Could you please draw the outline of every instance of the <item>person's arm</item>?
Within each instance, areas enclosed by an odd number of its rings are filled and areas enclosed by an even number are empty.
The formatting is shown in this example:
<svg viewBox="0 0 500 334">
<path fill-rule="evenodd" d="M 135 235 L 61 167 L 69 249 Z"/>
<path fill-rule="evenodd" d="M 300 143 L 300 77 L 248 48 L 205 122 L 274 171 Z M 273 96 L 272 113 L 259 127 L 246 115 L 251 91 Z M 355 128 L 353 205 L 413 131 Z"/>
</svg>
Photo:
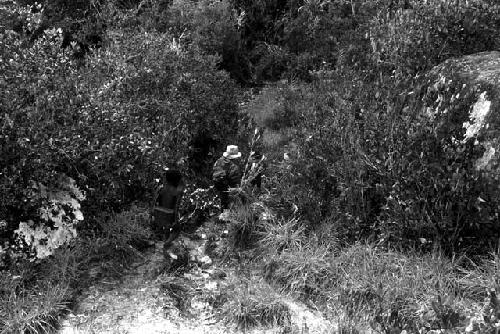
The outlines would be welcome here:
<svg viewBox="0 0 500 334">
<path fill-rule="evenodd" d="M 213 172 L 213 176 L 212 178 L 214 183 L 220 185 L 221 185 L 228 182 L 226 180 L 228 175 L 227 175 L 224 164 L 224 161 L 220 160 L 218 160 L 214 165 Z"/>
</svg>

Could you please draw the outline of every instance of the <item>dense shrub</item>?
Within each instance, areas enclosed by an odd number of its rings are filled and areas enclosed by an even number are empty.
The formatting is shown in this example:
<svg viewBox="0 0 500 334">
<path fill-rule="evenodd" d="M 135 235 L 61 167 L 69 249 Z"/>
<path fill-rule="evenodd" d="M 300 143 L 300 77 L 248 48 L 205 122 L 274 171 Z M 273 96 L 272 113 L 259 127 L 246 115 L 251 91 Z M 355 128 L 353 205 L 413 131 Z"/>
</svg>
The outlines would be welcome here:
<svg viewBox="0 0 500 334">
<path fill-rule="evenodd" d="M 147 21 L 146 25 L 161 32 L 167 32 L 183 46 L 197 47 L 202 53 L 219 57 L 218 67 L 228 71 L 233 78 L 241 83 L 248 83 L 251 77 L 248 60 L 243 47 L 236 14 L 228 1 L 215 1 L 211 0 L 195 1 L 173 1 L 167 6 L 154 6 L 145 11 L 142 15 L 142 19 Z"/>
<path fill-rule="evenodd" d="M 170 35 L 129 31 L 110 34 L 108 47 L 89 57 L 85 67 L 77 67 L 70 54 L 59 47 L 64 37 L 61 30 L 51 29 L 31 44 L 25 42 L 23 36 L 8 30 L 0 35 L 1 54 L 0 71 L 2 126 L 0 130 L 1 151 L 0 176 L 2 203 L 0 207 L 2 226 L 2 241 L 10 238 L 20 222 L 27 222 L 38 215 L 38 205 L 26 205 L 31 184 L 41 184 L 50 188 L 59 175 L 70 177 L 76 181 L 76 186 L 86 192 L 86 200 L 83 204 L 82 212 L 89 223 L 102 212 L 119 211 L 135 200 L 149 200 L 164 167 L 190 156 L 195 158 L 188 162 L 210 166 L 209 152 L 237 134 L 238 119 L 234 83 L 225 72 L 217 71 L 217 58 L 200 54 L 196 49 L 184 49 L 173 43 Z M 199 153 L 195 143 L 201 139 L 211 143 L 207 152 Z M 29 23 L 36 27 L 40 21 L 35 18 Z"/>
<path fill-rule="evenodd" d="M 450 250 L 474 244 L 476 250 L 493 240 L 498 235 L 492 223 L 496 218 L 495 195 L 486 179 L 471 166 L 484 153 L 482 147 L 469 144 L 455 145 L 445 140 L 464 137 L 462 123 L 468 121 L 467 117 L 459 120 L 445 117 L 439 120 L 430 119 L 420 112 L 419 81 L 412 78 L 448 58 L 498 48 L 498 5 L 487 1 L 460 2 L 440 1 L 414 2 L 410 1 L 386 3 L 362 1 L 353 5 L 340 2 L 311 2 L 305 3 L 295 14 L 291 10 L 282 21 L 292 32 L 296 24 L 304 35 L 301 39 L 313 44 L 322 31 L 328 31 L 337 42 L 330 45 L 327 37 L 313 53 L 319 55 L 322 47 L 335 57 L 337 73 L 328 72 L 329 65 L 317 72 L 323 78 L 309 86 L 301 84 L 280 89 L 266 112 L 257 113 L 261 123 L 273 130 L 274 139 L 285 136 L 292 142 L 285 150 L 291 158 L 288 162 L 276 165 L 269 180 L 276 196 L 274 205 L 283 207 L 283 202 L 297 205 L 304 219 L 316 225 L 321 221 L 331 221 L 342 241 L 368 236 L 399 244 L 419 244 L 425 248 L 439 244 Z M 461 94 L 461 107 L 467 109 L 479 96 Z M 345 23 L 343 34 L 321 29 L 322 25 L 333 27 Z M 305 52 L 296 48 L 308 43 L 293 45 L 292 40 L 284 39 L 289 51 Z M 279 129 L 283 120 L 294 127 L 293 132 Z M 444 93 L 444 89 L 436 95 L 449 97 L 457 93 L 451 88 Z M 454 124 L 437 130 L 435 122 Z M 449 131 L 449 135 L 445 138 L 435 131 Z M 333 62 L 324 56 L 320 56 L 321 61 Z"/>
<path fill-rule="evenodd" d="M 0 135 L 2 161 L 0 161 L 2 202 L 0 212 L 3 221 L 7 221 L 7 226 L 1 235 L 3 240 L 22 222 L 45 220 L 49 225 L 56 223 L 55 227 L 61 227 L 60 232 L 69 228 L 67 219 L 73 220 L 72 211 L 79 209 L 79 202 L 84 197 L 77 195 L 74 203 L 70 199 L 74 195 L 68 192 L 58 194 L 59 190 L 71 184 L 74 189 L 78 187 L 71 183 L 57 181 L 66 179 L 65 175 L 78 175 L 77 169 L 72 158 L 68 153 L 73 148 L 64 149 L 60 146 L 79 134 L 73 132 L 78 108 L 82 106 L 84 99 L 79 96 L 75 87 L 76 76 L 68 55 L 61 51 L 58 45 L 62 38 L 61 31 L 51 30 L 28 47 L 22 47 L 22 37 L 10 31 L 1 34 L 2 55 L 0 65 L 2 76 L 0 83 L 2 87 L 1 99 L 3 124 Z M 57 222 L 42 212 L 43 208 L 48 209 L 55 205 L 50 214 L 58 215 Z M 36 24 L 36 16 L 30 24 Z M 80 212 L 78 219 L 83 219 Z"/>
<path fill-rule="evenodd" d="M 484 154 L 484 149 L 470 141 L 462 143 L 451 138 L 463 138 L 466 131 L 462 124 L 468 121 L 468 109 L 477 99 L 477 94 L 461 94 L 460 103 L 452 104 L 454 112 L 444 113 L 437 120 L 423 113 L 421 101 L 429 86 L 423 86 L 421 90 L 413 89 L 407 94 L 393 95 L 406 85 L 402 82 L 381 82 L 375 85 L 364 84 L 360 81 L 351 81 L 337 75 L 317 81 L 314 85 L 299 85 L 282 88 L 275 101 L 287 96 L 287 106 L 296 117 L 294 131 L 290 133 L 291 143 L 286 150 L 289 159 L 272 166 L 268 183 L 275 197 L 268 203 L 275 207 L 297 206 L 302 219 L 309 222 L 309 227 L 316 228 L 322 222 L 333 224 L 338 237 L 343 242 L 369 237 L 387 243 L 408 246 L 419 245 L 427 249 L 438 246 L 450 252 L 473 246 L 472 251 L 483 251 L 496 240 L 498 233 L 495 223 L 497 215 L 496 199 L 498 194 L 487 177 L 475 169 L 475 162 Z M 448 98 L 457 95 L 453 87 L 442 87 L 439 94 L 445 94 Z M 434 104 L 437 94 L 427 96 Z"/>
</svg>

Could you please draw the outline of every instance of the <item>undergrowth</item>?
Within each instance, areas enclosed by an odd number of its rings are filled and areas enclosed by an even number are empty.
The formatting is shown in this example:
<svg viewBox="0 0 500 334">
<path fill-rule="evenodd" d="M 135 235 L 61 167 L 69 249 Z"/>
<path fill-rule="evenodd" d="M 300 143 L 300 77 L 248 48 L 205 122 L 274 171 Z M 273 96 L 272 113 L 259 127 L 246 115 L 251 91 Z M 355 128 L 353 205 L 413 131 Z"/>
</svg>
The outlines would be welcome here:
<svg viewBox="0 0 500 334">
<path fill-rule="evenodd" d="M 261 267 L 260 276 L 280 293 L 293 295 L 307 303 L 313 303 L 329 318 L 336 319 L 343 330 L 370 328 L 385 333 L 398 333 L 403 330 L 411 332 L 434 330 L 475 328 L 479 330 L 488 330 L 497 325 L 500 308 L 496 294 L 499 278 L 499 257 L 497 253 L 481 257 L 470 258 L 465 255 L 450 258 L 437 248 L 430 252 L 414 249 L 397 250 L 371 242 L 360 242 L 349 245 L 341 244 L 335 235 L 335 226 L 326 220 L 312 228 L 299 215 L 291 214 L 287 215 L 278 214 L 270 206 L 276 205 L 276 199 L 271 199 L 264 192 L 249 203 L 236 205 L 222 216 L 228 223 L 229 234 L 225 250 L 227 254 L 237 253 L 242 265 Z M 237 323 L 257 325 L 259 295 L 269 295 L 265 286 L 252 293 L 251 283 L 246 283 L 247 290 L 241 289 L 231 297 L 236 299 L 225 304 L 233 310 L 239 310 L 232 315 Z"/>
<path fill-rule="evenodd" d="M 142 245 L 149 236 L 149 231 L 145 214 L 142 209 L 134 207 L 127 211 L 99 222 L 101 232 L 98 237 L 78 239 L 68 246 L 59 248 L 51 257 L 39 262 L 22 261 L 15 264 L 7 271 L 0 272 L 0 333 L 5 334 L 50 332 L 56 328 L 59 316 L 69 311 L 76 296 L 84 289 L 97 280 L 104 278 L 118 279 L 134 258 L 138 256 L 139 252 L 134 246 Z"/>
</svg>

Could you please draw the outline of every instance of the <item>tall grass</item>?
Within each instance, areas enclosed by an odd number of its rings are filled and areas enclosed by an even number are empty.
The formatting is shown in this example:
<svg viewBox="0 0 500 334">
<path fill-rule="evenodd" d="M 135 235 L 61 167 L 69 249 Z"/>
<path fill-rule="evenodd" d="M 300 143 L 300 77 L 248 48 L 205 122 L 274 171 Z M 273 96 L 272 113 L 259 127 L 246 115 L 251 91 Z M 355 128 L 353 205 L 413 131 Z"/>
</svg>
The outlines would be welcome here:
<svg viewBox="0 0 500 334">
<path fill-rule="evenodd" d="M 434 329 L 465 328 L 474 317 L 482 317 L 486 308 L 491 315 L 500 310 L 498 301 L 489 291 L 500 286 L 500 259 L 498 253 L 475 261 L 463 256 L 449 258 L 437 250 L 427 253 L 416 250 L 399 251 L 361 242 L 342 248 L 334 237 L 335 230 L 327 221 L 311 231 L 306 228 L 307 223 L 294 216 L 287 218 L 275 216 L 267 207 L 265 218 L 251 210 L 249 204 L 233 209 L 229 223 L 240 234 L 234 234 L 233 250 L 229 246 L 228 251 L 240 251 L 243 243 L 247 252 L 259 255 L 246 264 L 261 266 L 261 276 L 281 292 L 294 295 L 305 301 L 315 303 L 329 316 L 352 328 L 370 327 L 383 332 L 399 329 L 406 329 L 412 332 L 423 328 Z M 484 302 L 488 296 L 488 305 Z"/>
<path fill-rule="evenodd" d="M 23 279 L 19 276 L 10 276 L 3 273 L 1 279 L 2 291 L 0 301 L 0 333 L 4 334 L 25 333 L 41 333 L 55 328 L 59 314 L 68 310 L 68 300 L 71 294 L 70 282 L 63 279 L 59 282 L 52 280 L 44 280 L 31 287 L 23 286 Z"/>
<path fill-rule="evenodd" d="M 336 254 L 323 245 L 309 243 L 304 246 L 289 248 L 275 256 L 263 266 L 266 279 L 279 285 L 284 291 L 297 294 L 303 298 L 323 305 L 323 310 L 331 316 L 353 324 L 362 321 L 377 329 L 404 328 L 415 330 L 425 327 L 434 329 L 464 327 L 472 316 L 482 313 L 485 298 L 498 280 L 498 255 L 479 265 L 468 265 L 469 269 L 464 269 L 462 260 L 450 260 L 439 253 L 423 254 L 380 249 L 370 244 L 356 244 L 345 249 Z"/>
</svg>

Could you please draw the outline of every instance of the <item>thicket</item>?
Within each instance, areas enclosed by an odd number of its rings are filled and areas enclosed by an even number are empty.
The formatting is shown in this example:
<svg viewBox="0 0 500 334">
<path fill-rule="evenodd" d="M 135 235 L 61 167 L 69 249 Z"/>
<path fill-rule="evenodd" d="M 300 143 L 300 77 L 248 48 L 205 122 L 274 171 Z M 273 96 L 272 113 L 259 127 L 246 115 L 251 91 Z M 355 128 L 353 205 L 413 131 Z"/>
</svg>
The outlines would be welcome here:
<svg viewBox="0 0 500 334">
<path fill-rule="evenodd" d="M 236 140 L 239 134 L 238 88 L 227 73 L 219 69 L 219 55 L 206 53 L 197 45 L 176 39 L 174 35 L 131 22 L 138 12 L 138 7 L 113 2 L 66 4 L 56 18 L 52 12 L 60 3 L 49 1 L 25 7 L 12 3 L 2 4 L 0 14 L 6 24 L 0 28 L 0 195 L 0 267 L 1 275 L 0 332 L 35 332 L 54 325 L 58 315 L 89 280 L 101 277 L 103 272 L 119 274 L 151 236 L 147 221 L 149 207 L 165 167 L 180 167 L 192 181 L 206 179 L 216 150 L 220 151 L 227 141 Z M 102 43 L 95 45 L 82 37 L 87 18 L 103 24 L 98 36 Z M 82 11 L 72 11 L 78 5 L 85 7 Z M 72 17 L 81 14 L 85 19 Z"/>
<path fill-rule="evenodd" d="M 344 3 L 345 11 L 327 11 L 328 6 L 341 6 L 341 1 L 310 2 L 299 10 L 310 15 L 312 6 L 316 6 L 311 20 L 303 21 L 311 25 L 339 16 L 353 21 L 349 35 L 337 35 L 339 43 L 323 44 L 332 58 L 325 57 L 308 72 L 314 80 L 306 82 L 282 75 L 277 77 L 290 80 L 267 86 L 245 109 L 263 129 L 262 144 L 270 162 L 266 171 L 265 193 L 222 217 L 230 223 L 228 246 L 240 260 L 242 254 L 262 266 L 262 275 L 277 287 L 318 305 L 338 319 L 347 331 L 370 327 L 382 332 L 391 333 L 452 329 L 473 332 L 489 332 L 498 324 L 497 291 L 498 263 L 495 256 L 486 255 L 498 245 L 498 191 L 490 186 L 494 181 L 474 168 L 474 162 L 483 155 L 484 149 L 472 142 L 456 142 L 451 138 L 463 138 L 466 131 L 463 124 L 478 96 L 477 92 L 454 98 L 454 85 L 428 88 L 427 71 L 447 59 L 483 51 L 499 50 L 498 4 L 485 1 L 408 1 L 379 3 L 366 1 Z M 421 110 L 425 102 L 435 107 L 438 93 L 444 96 L 460 117 L 429 118 Z M 257 2 L 243 3 L 247 6 L 266 6 Z M 298 11 L 288 17 L 301 17 Z M 285 45 L 272 40 L 283 49 Z M 437 132 L 438 125 L 447 124 Z M 276 32 L 267 26 L 266 32 Z M 361 239 L 370 245 L 359 244 Z"/>
<path fill-rule="evenodd" d="M 440 248 L 450 253 L 466 249 L 472 252 L 487 252 L 498 240 L 498 192 L 490 187 L 488 177 L 475 170 L 473 164 L 484 152 L 470 143 L 450 143 L 451 138 L 461 138 L 466 131 L 461 120 L 444 118 L 438 121 L 421 114 L 422 101 L 428 92 L 424 80 L 426 71 L 448 58 L 484 51 L 495 50 L 500 46 L 497 33 L 500 29 L 497 4 L 484 1 L 466 2 L 444 1 L 378 3 L 366 1 L 347 3 L 327 2 L 309 2 L 298 9 L 296 19 L 307 13 L 315 18 L 306 22 L 353 21 L 351 35 L 334 34 L 339 42 L 331 45 L 330 52 L 337 55 L 332 65 L 322 56 L 324 62 L 314 74 L 315 80 L 309 84 L 297 81 L 279 85 L 264 92 L 263 103 L 251 105 L 248 112 L 255 114 L 261 126 L 269 128 L 270 149 L 285 150 L 291 158 L 286 164 L 274 168 L 269 179 L 271 188 L 275 190 L 276 202 L 299 207 L 302 218 L 312 230 L 323 223 L 335 226 L 338 238 L 347 243 L 364 238 L 386 244 L 427 249 Z M 452 108 L 463 109 L 465 116 L 477 97 L 472 95 L 455 102 Z M 436 131 L 436 122 L 450 122 L 449 138 L 442 138 Z M 336 6 L 344 6 L 345 11 L 331 10 Z M 327 31 L 336 32 L 331 23 Z M 279 148 L 285 141 L 288 147 Z"/>
<path fill-rule="evenodd" d="M 85 220 L 80 225 L 92 230 L 96 219 L 124 209 L 136 200 L 149 201 L 165 167 L 181 163 L 187 171 L 207 169 L 210 150 L 221 147 L 224 141 L 237 136 L 238 117 L 236 109 L 236 88 L 227 73 L 217 70 L 217 57 L 204 54 L 194 47 L 186 47 L 173 43 L 170 35 L 131 29 L 117 30 L 106 35 L 107 45 L 105 49 L 94 49 L 82 66 L 75 59 L 71 51 L 61 47 L 64 40 L 64 32 L 61 28 L 46 30 L 41 36 L 30 42 L 29 30 L 35 28 L 42 22 L 43 12 L 32 13 L 29 8 L 16 7 L 12 10 L 22 13 L 26 18 L 24 32 L 4 31 L 1 35 L 1 92 L 2 126 L 0 135 L 1 145 L 1 195 L 3 199 L 0 209 L 2 225 L 2 242 L 12 244 L 13 231 L 25 221 L 34 234 L 24 239 L 27 246 L 47 244 L 49 248 L 57 248 L 58 241 L 51 245 L 49 235 L 66 238 L 67 234 L 59 235 L 62 226 L 69 228 L 77 221 Z M 201 139 L 210 142 L 204 153 L 196 145 Z M 73 43 L 70 48 L 79 47 Z"/>
<path fill-rule="evenodd" d="M 237 112 L 239 90 L 235 82 L 250 85 L 285 79 L 279 86 L 265 89 L 259 100 L 246 108 L 258 125 L 264 128 L 262 142 L 270 161 L 264 186 L 271 192 L 257 203 L 277 214 L 274 229 L 256 224 L 250 198 L 232 220 L 233 249 L 246 244 L 259 248 L 278 248 L 282 254 L 274 254 L 282 277 L 288 268 L 297 269 L 290 259 L 300 254 L 305 259 L 299 268 L 313 277 L 334 276 L 335 271 L 323 256 L 357 239 L 370 239 L 380 244 L 424 249 L 443 248 L 450 253 L 474 246 L 473 252 L 483 252 L 498 241 L 498 192 L 486 193 L 488 181 L 468 163 L 483 153 L 466 143 L 449 150 L 435 137 L 432 121 L 419 118 L 419 81 L 427 70 L 447 59 L 481 51 L 497 50 L 500 45 L 500 6 L 491 0 L 449 1 L 292 0 L 254 1 L 48 1 L 25 8 L 9 2 L 0 9 L 4 24 L 0 30 L 0 267 L 5 268 L 23 258 L 44 258 L 75 237 L 75 233 L 100 235 L 107 234 L 104 222 L 136 201 L 149 201 L 165 166 L 178 163 L 189 175 L 208 175 L 212 161 L 225 144 L 247 134 L 251 122 Z M 322 248 L 311 247 L 302 236 L 324 235 L 317 240 Z M 320 279 L 298 289 L 313 292 Z M 284 287 L 296 278 L 284 277 Z"/>
</svg>

